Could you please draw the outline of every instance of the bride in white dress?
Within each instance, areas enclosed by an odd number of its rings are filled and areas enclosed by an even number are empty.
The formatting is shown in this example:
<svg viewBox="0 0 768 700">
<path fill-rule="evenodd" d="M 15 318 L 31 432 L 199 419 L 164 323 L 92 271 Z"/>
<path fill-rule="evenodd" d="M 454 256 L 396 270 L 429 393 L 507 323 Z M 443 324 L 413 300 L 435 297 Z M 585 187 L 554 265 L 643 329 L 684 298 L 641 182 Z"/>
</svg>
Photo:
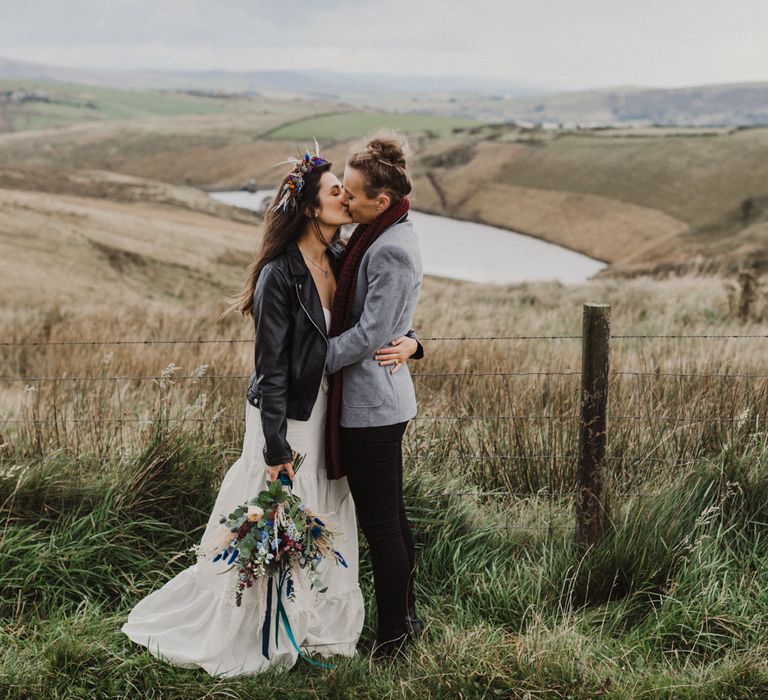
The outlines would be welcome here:
<svg viewBox="0 0 768 700">
<path fill-rule="evenodd" d="M 253 315 L 256 323 L 256 366 L 245 407 L 245 432 L 242 454 L 225 475 L 201 542 L 206 547 L 221 530 L 220 519 L 257 494 L 283 470 L 293 479 L 293 491 L 309 509 L 323 517 L 338 535 L 334 544 L 346 560 L 347 568 L 327 559 L 317 568 L 327 588 L 325 594 L 311 587 L 305 569 L 294 569 L 295 599 L 283 601 L 294 640 L 290 639 L 283 623 L 278 623 L 274 596 L 270 611 L 269 637 L 262 635 L 267 608 L 267 578 L 258 579 L 252 588 L 243 590 L 241 607 L 234 605 L 235 570 L 204 556 L 134 606 L 121 630 L 132 640 L 146 647 L 154 655 L 182 668 L 200 667 L 215 677 L 254 674 L 272 668 L 288 669 L 297 662 L 300 647 L 304 655 L 353 657 L 364 622 L 364 603 L 358 580 L 358 540 L 355 507 L 346 480 L 326 478 L 324 440 L 328 384 L 324 362 L 335 282 L 333 257 L 327 246 L 338 239 L 338 228 L 352 220 L 341 203 L 342 187 L 327 162 L 317 153 L 308 155 L 284 178 L 268 217 L 259 253 L 249 269 L 249 280 L 236 308 Z M 385 350 L 383 365 L 404 361 L 420 347 L 411 337 L 402 337 Z M 289 463 L 290 449 L 306 456 L 301 469 L 294 475 Z M 292 288 L 286 285 L 291 270 L 306 277 Z M 269 273 L 256 280 L 269 263 Z"/>
</svg>

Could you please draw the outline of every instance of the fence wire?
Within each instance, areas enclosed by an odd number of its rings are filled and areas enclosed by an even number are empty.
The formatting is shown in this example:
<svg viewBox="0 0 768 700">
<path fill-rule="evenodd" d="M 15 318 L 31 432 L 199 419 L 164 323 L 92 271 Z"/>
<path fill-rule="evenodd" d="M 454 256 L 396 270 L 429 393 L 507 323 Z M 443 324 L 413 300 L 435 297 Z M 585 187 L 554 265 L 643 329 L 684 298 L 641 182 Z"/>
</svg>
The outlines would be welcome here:
<svg viewBox="0 0 768 700">
<path fill-rule="evenodd" d="M 25 383 L 70 381 L 75 382 L 112 381 L 139 381 L 172 382 L 178 380 L 200 381 L 205 380 L 243 380 L 251 378 L 249 374 L 226 375 L 204 374 L 180 375 L 169 374 L 164 375 L 64 376 L 28 376 L 22 377 L 0 376 L 0 382 L 21 382 Z M 577 370 L 548 371 L 544 370 L 520 371 L 503 370 L 492 372 L 410 372 L 410 377 L 515 377 L 542 376 L 581 377 L 581 371 Z M 706 378 L 729 379 L 768 379 L 768 373 L 694 373 L 639 370 L 617 370 L 608 372 L 610 376 L 670 377 L 691 379 Z"/>
<path fill-rule="evenodd" d="M 468 414 L 454 415 L 418 415 L 411 421 L 419 423 L 498 421 L 548 421 L 550 429 L 550 451 L 523 453 L 452 453 L 451 458 L 463 461 L 524 463 L 537 462 L 546 464 L 548 486 L 537 491 L 463 488 L 442 492 L 446 496 L 485 498 L 511 498 L 546 500 L 549 504 L 549 519 L 541 526 L 509 522 L 489 529 L 543 531 L 551 533 L 554 519 L 553 502 L 579 497 L 579 490 L 559 490 L 554 487 L 554 470 L 563 465 L 573 465 L 580 457 L 573 452 L 559 453 L 554 449 L 554 421 L 580 421 L 579 413 L 548 413 L 532 415 L 510 413 L 497 415 Z M 131 416 L 108 417 L 0 418 L 0 427 L 11 425 L 116 425 L 133 424 L 140 428 L 160 424 L 193 424 L 244 423 L 245 415 L 218 412 L 207 416 L 170 415 L 149 417 Z M 157 383 L 161 390 L 178 382 L 231 382 L 248 380 L 251 374 L 164 374 L 97 376 L 0 376 L 0 382 L 31 384 L 64 382 L 113 382 L 143 381 Z M 91 340 L 1 341 L 1 348 L 54 347 L 251 344 L 252 338 L 226 339 L 222 338 L 121 339 Z M 671 425 L 677 430 L 708 424 L 742 424 L 746 419 L 735 415 L 675 415 L 608 413 L 609 422 L 629 422 L 656 421 Z M 503 369 L 498 371 L 410 372 L 413 379 L 449 377 L 457 380 L 457 387 L 461 398 L 461 379 L 481 378 L 548 377 L 565 378 L 582 377 L 578 369 L 520 371 Z M 705 379 L 725 382 L 738 379 L 768 379 L 768 373 L 728 372 L 684 372 L 638 369 L 619 369 L 608 372 L 610 377 L 644 378 Z M 420 338 L 421 342 L 508 341 L 558 341 L 583 340 L 581 335 L 514 335 L 432 336 Z M 619 334 L 611 336 L 611 340 L 729 340 L 768 339 L 768 334 Z M 644 463 L 682 467 L 694 464 L 701 459 L 678 457 L 655 457 L 639 455 L 607 455 L 602 458 L 605 463 L 625 464 Z M 659 495 L 654 490 L 643 491 L 629 488 L 616 492 L 623 498 L 646 498 Z"/>
<path fill-rule="evenodd" d="M 55 341 L 0 341 L 0 347 L 35 347 L 58 346 L 132 345 L 206 344 L 238 344 L 253 343 L 253 338 L 226 339 L 222 338 L 202 338 L 198 339 L 133 339 L 82 341 L 67 340 Z M 529 341 L 581 340 L 582 335 L 512 335 L 490 336 L 431 336 L 419 338 L 419 341 L 459 342 L 464 341 L 498 341 L 521 340 Z M 619 334 L 610 336 L 612 340 L 622 340 L 637 339 L 642 340 L 665 339 L 705 339 L 710 340 L 733 339 L 768 339 L 768 334 Z"/>
</svg>

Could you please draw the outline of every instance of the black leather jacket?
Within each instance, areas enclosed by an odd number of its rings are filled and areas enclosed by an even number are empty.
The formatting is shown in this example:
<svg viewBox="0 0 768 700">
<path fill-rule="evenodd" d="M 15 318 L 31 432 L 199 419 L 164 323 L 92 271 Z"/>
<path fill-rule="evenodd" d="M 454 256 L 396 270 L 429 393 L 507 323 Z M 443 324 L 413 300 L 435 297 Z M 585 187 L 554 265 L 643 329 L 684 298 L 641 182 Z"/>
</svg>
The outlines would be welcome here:
<svg viewBox="0 0 768 700">
<path fill-rule="evenodd" d="M 266 464 L 271 466 L 292 462 L 291 448 L 286 439 L 287 418 L 305 421 L 309 419 L 322 380 L 328 343 L 321 301 L 312 277 L 296 244 L 292 242 L 281 255 L 267 263 L 261 271 L 254 292 L 252 311 L 255 325 L 254 360 L 255 369 L 250 379 L 247 396 L 249 402 L 259 408 L 265 441 L 263 452 Z M 335 275 L 341 248 L 333 245 L 326 254 Z M 419 359 L 424 355 L 420 344 L 412 358 Z M 407 335 L 417 338 L 412 329 Z"/>
</svg>

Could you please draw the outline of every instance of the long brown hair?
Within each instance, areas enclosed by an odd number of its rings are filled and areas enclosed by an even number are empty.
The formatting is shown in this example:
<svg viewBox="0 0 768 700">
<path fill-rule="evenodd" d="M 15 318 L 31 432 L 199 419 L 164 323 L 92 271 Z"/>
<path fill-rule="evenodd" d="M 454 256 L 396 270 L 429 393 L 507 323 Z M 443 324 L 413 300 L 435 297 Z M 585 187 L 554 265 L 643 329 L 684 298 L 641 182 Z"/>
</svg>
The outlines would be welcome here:
<svg viewBox="0 0 768 700">
<path fill-rule="evenodd" d="M 392 204 L 396 204 L 411 192 L 412 186 L 406 162 L 411 153 L 407 140 L 402 134 L 388 130 L 381 130 L 362 147 L 359 147 L 348 156 L 347 165 L 360 171 L 364 178 L 364 190 L 367 197 L 374 198 L 383 192 L 389 195 Z"/>
<path fill-rule="evenodd" d="M 268 210 L 264 225 L 260 246 L 253 260 L 248 266 L 245 283 L 241 292 L 233 299 L 233 303 L 222 316 L 235 309 L 246 317 L 252 316 L 253 295 L 259 275 L 266 264 L 280 255 L 286 250 L 289 244 L 298 240 L 309 221 L 314 227 L 315 234 L 323 239 L 316 219 L 307 215 L 307 211 L 319 206 L 320 179 L 324 173 L 330 171 L 332 164 L 328 162 L 314 168 L 305 176 L 300 198 L 295 209 L 284 211 L 276 207 L 279 200 L 283 185 L 287 182 L 289 175 L 285 176 L 281 182 L 276 195 Z"/>
</svg>

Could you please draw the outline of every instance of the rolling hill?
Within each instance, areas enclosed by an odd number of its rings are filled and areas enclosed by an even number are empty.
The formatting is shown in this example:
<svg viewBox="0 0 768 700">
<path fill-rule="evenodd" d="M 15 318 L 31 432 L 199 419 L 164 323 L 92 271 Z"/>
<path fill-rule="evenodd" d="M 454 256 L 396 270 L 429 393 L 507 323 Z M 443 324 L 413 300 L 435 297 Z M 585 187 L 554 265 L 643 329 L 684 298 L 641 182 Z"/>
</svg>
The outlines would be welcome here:
<svg viewBox="0 0 768 700">
<path fill-rule="evenodd" d="M 551 89 L 522 80 L 486 78 L 477 76 L 457 75 L 430 76 L 345 73 L 329 70 L 246 70 L 236 71 L 218 70 L 196 71 L 144 70 L 109 70 L 90 67 L 73 68 L 19 61 L 0 57 L 0 76 L 20 80 L 41 80 L 49 82 L 77 83 L 99 87 L 139 90 L 203 90 L 317 98 L 346 99 L 349 95 L 366 96 L 401 93 L 408 94 L 423 94 L 432 92 L 487 93 L 500 92 L 517 96 L 543 94 Z"/>
<path fill-rule="evenodd" d="M 252 224 L 218 215 L 214 208 L 207 213 L 181 204 L 185 199 L 194 203 L 195 197 L 186 191 L 169 187 L 165 191 L 175 202 L 126 201 L 18 190 L 0 189 L 0 278 L 2 282 L 2 311 L 6 316 L 42 304 L 83 311 L 93 307 L 132 305 L 144 303 L 188 307 L 195 302 L 224 297 L 241 283 L 243 271 L 257 244 L 257 228 Z M 158 192 L 150 182 L 146 190 Z M 135 187 L 140 183 L 134 179 L 130 184 Z"/>
<path fill-rule="evenodd" d="M 117 89 L 73 83 L 4 79 L 0 71 L 0 133 L 60 127 L 74 124 L 158 117 L 180 117 L 196 115 L 214 115 L 241 114 L 257 116 L 276 116 L 278 123 L 338 107 L 335 103 L 325 103 L 320 101 L 275 99 L 245 95 L 210 92 L 178 92 Z"/>
<path fill-rule="evenodd" d="M 560 90 L 515 79 L 502 80 L 471 76 L 410 76 L 343 74 L 330 71 L 112 71 L 94 68 L 68 68 L 0 59 L 0 80 L 27 81 L 90 86 L 94 93 L 99 89 L 146 92 L 151 91 L 191 92 L 191 95 L 173 94 L 157 99 L 158 109 L 200 113 L 248 109 L 248 96 L 271 97 L 323 101 L 329 104 L 414 114 L 444 115 L 486 121 L 516 122 L 525 125 L 544 124 L 592 128 L 600 126 L 751 126 L 768 125 L 768 82 L 662 88 L 638 86 L 619 86 L 578 91 Z M 59 119 L 71 115 L 74 108 L 63 102 Z M 218 104 L 205 100 L 204 93 L 215 94 Z"/>
<path fill-rule="evenodd" d="M 9 170 L 36 168 L 41 185 L 15 184 L 6 176 L 3 187 L 51 190 L 56 179 L 43 171 L 103 170 L 173 184 L 208 189 L 240 188 L 254 178 L 260 187 L 273 187 L 277 175 L 273 166 L 320 132 L 322 145 L 333 161 L 342 164 L 350 144 L 348 137 L 371 131 L 377 120 L 409 131 L 416 156 L 412 165 L 415 179 L 414 206 L 423 210 L 517 230 L 577 250 L 612 264 L 608 274 L 695 269 L 720 269 L 732 271 L 744 264 L 765 265 L 765 215 L 768 198 L 768 129 L 668 130 L 563 130 L 551 132 L 500 125 L 469 126 L 450 118 L 348 112 L 287 117 L 283 114 L 250 112 L 239 114 L 195 115 L 114 121 L 0 135 L 0 158 Z M 85 189 L 69 183 L 54 190 L 82 195 Z"/>
<path fill-rule="evenodd" d="M 495 118 L 535 124 L 545 123 L 587 127 L 629 125 L 642 126 L 652 125 L 669 126 L 755 126 L 768 124 L 768 82 L 696 86 L 680 88 L 655 89 L 636 87 L 623 87 L 575 92 L 563 92 L 540 97 L 525 97 L 511 96 L 478 103 L 475 108 L 477 115 L 487 119 Z"/>
</svg>

